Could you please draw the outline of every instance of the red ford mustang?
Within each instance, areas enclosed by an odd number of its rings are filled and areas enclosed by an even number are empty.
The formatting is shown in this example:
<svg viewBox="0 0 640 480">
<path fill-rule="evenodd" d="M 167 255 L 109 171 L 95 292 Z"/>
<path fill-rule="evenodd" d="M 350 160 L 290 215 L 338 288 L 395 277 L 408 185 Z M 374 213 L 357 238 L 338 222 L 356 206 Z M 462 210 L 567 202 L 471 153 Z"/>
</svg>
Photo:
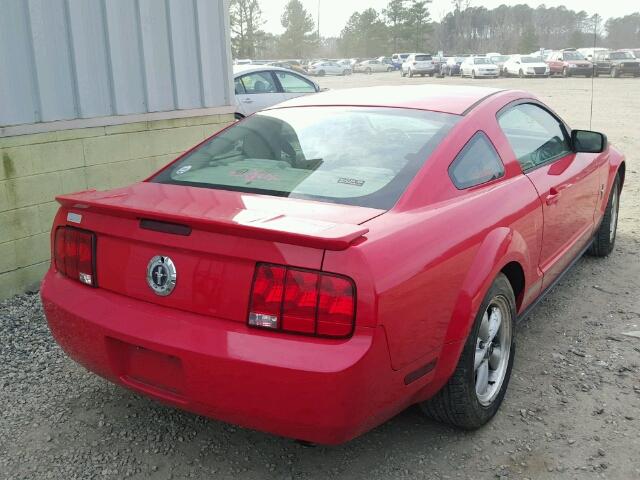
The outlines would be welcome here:
<svg viewBox="0 0 640 480">
<path fill-rule="evenodd" d="M 625 176 L 624 157 L 599 133 L 570 129 L 553 111 L 526 92 L 432 85 L 370 88 L 328 92 L 287 102 L 238 122 L 200 144 L 142 183 L 106 192 L 89 191 L 57 197 L 61 205 L 52 229 L 52 264 L 41 289 L 44 307 L 53 336 L 73 359 L 107 379 L 180 408 L 233 423 L 302 440 L 330 444 L 344 442 L 380 424 L 408 406 L 418 403 L 430 417 L 464 428 L 479 428 L 495 414 L 506 392 L 514 356 L 514 326 L 585 251 L 605 257 L 614 247 L 619 199 Z"/>
</svg>

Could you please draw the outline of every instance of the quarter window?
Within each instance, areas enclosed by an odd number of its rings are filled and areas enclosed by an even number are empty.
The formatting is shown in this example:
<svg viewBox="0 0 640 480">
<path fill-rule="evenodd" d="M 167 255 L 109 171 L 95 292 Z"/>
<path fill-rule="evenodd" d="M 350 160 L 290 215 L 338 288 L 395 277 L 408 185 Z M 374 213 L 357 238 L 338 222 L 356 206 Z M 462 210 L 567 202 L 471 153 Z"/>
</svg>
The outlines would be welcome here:
<svg viewBox="0 0 640 480">
<path fill-rule="evenodd" d="M 500 158 L 493 145 L 488 138 L 483 132 L 477 132 L 465 146 L 457 156 L 450 166 L 449 173 L 451 180 L 458 189 L 464 189 L 484 183 L 494 179 L 501 178 L 504 174 L 504 167 Z"/>
<path fill-rule="evenodd" d="M 560 121 L 546 110 L 534 104 L 519 104 L 499 115 L 498 121 L 501 128 L 508 140 L 523 170 L 526 171 L 565 156 L 572 151 L 569 140 L 565 132 L 564 127 Z"/>
<path fill-rule="evenodd" d="M 297 75 L 279 71 L 275 73 L 285 93 L 315 93 L 317 88 L 310 82 Z"/>
<path fill-rule="evenodd" d="M 263 72 L 256 72 L 245 75 L 240 78 L 241 81 L 246 93 L 249 94 L 276 93 L 277 89 L 272 76 L 270 72 L 265 71 Z"/>
</svg>

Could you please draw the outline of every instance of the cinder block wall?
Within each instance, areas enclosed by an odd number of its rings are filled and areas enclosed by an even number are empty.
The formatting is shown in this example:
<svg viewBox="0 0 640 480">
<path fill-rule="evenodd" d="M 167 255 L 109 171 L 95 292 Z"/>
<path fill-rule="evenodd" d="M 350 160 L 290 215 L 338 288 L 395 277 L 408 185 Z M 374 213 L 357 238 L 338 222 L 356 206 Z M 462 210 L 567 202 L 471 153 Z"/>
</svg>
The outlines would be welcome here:
<svg viewBox="0 0 640 480">
<path fill-rule="evenodd" d="M 179 154 L 233 121 L 233 113 L 207 116 L 150 121 L 117 125 L 77 129 L 0 138 L 0 299 L 22 292 L 29 286 L 39 281 L 48 268 L 50 256 L 49 236 L 52 222 L 58 206 L 54 199 L 55 195 L 90 189 L 108 189 L 126 185 L 144 178 L 170 161 Z"/>
</svg>

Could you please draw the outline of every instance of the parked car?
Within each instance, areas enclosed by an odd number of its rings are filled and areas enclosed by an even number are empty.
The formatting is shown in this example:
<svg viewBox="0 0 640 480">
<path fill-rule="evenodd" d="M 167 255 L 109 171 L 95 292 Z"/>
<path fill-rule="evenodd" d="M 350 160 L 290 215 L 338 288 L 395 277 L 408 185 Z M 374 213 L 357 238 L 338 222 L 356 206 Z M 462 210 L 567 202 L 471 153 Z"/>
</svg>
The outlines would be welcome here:
<svg viewBox="0 0 640 480">
<path fill-rule="evenodd" d="M 591 77 L 593 70 L 593 64 L 585 59 L 581 54 L 574 49 L 564 49 L 566 50 L 555 51 L 547 58 L 546 62 L 549 67 L 551 75 L 558 74 L 562 75 L 566 77 L 571 76 L 580 76 Z"/>
<path fill-rule="evenodd" d="M 296 71 L 296 72 L 305 74 L 306 72 L 299 63 L 297 64 L 290 61 L 274 61 L 276 62 L 272 62 L 265 64 L 269 66 L 274 66 L 287 69 L 290 70 Z"/>
<path fill-rule="evenodd" d="M 432 60 L 432 56 L 428 54 L 418 53 L 411 53 L 406 59 L 402 65 L 401 72 L 401 76 L 404 77 L 407 75 L 410 77 L 417 75 L 425 76 L 424 75 L 434 76 L 437 72 L 436 68 Z"/>
<path fill-rule="evenodd" d="M 396 70 L 400 70 L 402 69 L 402 65 L 410 54 L 411 53 L 394 53 L 391 57 L 392 62 L 394 65 Z"/>
<path fill-rule="evenodd" d="M 446 63 L 442 67 L 442 74 L 449 76 L 456 76 L 460 75 L 460 66 L 463 61 L 465 57 L 448 57 Z"/>
<path fill-rule="evenodd" d="M 487 58 L 489 58 L 498 68 L 500 76 L 506 74 L 505 67 L 505 63 L 510 59 L 510 55 L 491 54 L 487 54 Z"/>
<path fill-rule="evenodd" d="M 401 68 L 401 64 L 396 67 L 396 63 L 395 65 L 391 58 L 391 57 L 382 56 L 377 58 L 378 61 L 392 67 L 392 70 L 398 70 Z"/>
<path fill-rule="evenodd" d="M 594 63 L 594 54 L 596 55 L 603 52 L 606 52 L 610 49 L 604 48 L 600 48 L 589 47 L 585 48 L 578 48 L 577 51 L 579 53 L 587 60 L 593 63 Z"/>
<path fill-rule="evenodd" d="M 500 74 L 498 67 L 489 58 L 485 57 L 476 56 L 474 57 L 467 57 L 462 63 L 460 67 L 460 73 L 462 77 L 468 76 L 472 78 L 478 78 L 485 77 L 498 78 Z"/>
<path fill-rule="evenodd" d="M 513 55 L 505 63 L 503 68 L 505 75 L 516 75 L 521 78 L 528 77 L 549 77 L 550 71 L 548 66 L 541 57 L 537 57 L 520 55 Z"/>
<path fill-rule="evenodd" d="M 394 67 L 380 61 L 376 59 L 372 59 L 368 60 L 365 60 L 356 64 L 354 67 L 353 71 L 356 72 L 366 73 L 369 74 L 377 72 L 384 72 L 393 71 Z"/>
<path fill-rule="evenodd" d="M 634 55 L 637 58 L 635 59 L 640 59 L 640 49 L 629 49 Z"/>
<path fill-rule="evenodd" d="M 236 108 L 235 117 L 239 119 L 276 104 L 298 96 L 319 92 L 320 86 L 309 78 L 291 70 L 274 66 L 268 66 L 243 65 L 234 67 L 234 77 Z"/>
<path fill-rule="evenodd" d="M 640 60 L 636 59 L 632 52 L 627 50 L 620 50 L 616 51 L 596 52 L 596 59 L 594 65 L 594 75 L 607 74 L 613 77 L 620 77 L 625 75 L 636 76 L 640 76 Z"/>
<path fill-rule="evenodd" d="M 479 428 L 495 415 L 505 396 L 515 356 L 516 326 L 586 250 L 597 256 L 608 256 L 615 244 L 619 200 L 624 181 L 624 157 L 599 133 L 572 129 L 545 105 L 526 92 L 457 86 L 407 85 L 331 91 L 293 100 L 254 115 L 219 132 L 142 182 L 107 192 L 93 190 L 56 197 L 60 205 L 51 230 L 53 259 L 41 287 L 42 305 L 53 337 L 71 358 L 110 381 L 180 409 L 283 436 L 316 443 L 336 444 L 360 435 L 416 403 L 432 418 L 466 429 Z"/>
<path fill-rule="evenodd" d="M 323 76 L 328 75 L 348 75 L 352 73 L 352 69 L 344 65 L 339 64 L 333 61 L 323 61 L 312 64 L 308 69 L 308 73 L 311 75 Z"/>
</svg>

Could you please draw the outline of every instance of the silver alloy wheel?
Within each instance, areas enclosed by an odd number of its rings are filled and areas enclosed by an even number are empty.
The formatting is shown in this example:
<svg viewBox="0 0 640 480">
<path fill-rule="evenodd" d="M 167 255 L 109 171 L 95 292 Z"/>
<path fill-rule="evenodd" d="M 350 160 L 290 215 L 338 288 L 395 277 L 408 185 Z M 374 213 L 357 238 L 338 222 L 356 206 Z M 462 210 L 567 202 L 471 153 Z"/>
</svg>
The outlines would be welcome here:
<svg viewBox="0 0 640 480">
<path fill-rule="evenodd" d="M 499 393 L 507 372 L 509 362 L 512 339 L 511 309 L 505 296 L 499 295 L 491 300 L 483 316 L 477 335 L 474 365 L 476 394 L 480 405 L 489 406 L 495 399 Z"/>
<path fill-rule="evenodd" d="M 609 230 L 609 235 L 611 244 L 614 241 L 616 233 L 618 216 L 618 191 L 617 184 L 614 184 L 612 193 L 611 202 L 611 210 Z"/>
</svg>

